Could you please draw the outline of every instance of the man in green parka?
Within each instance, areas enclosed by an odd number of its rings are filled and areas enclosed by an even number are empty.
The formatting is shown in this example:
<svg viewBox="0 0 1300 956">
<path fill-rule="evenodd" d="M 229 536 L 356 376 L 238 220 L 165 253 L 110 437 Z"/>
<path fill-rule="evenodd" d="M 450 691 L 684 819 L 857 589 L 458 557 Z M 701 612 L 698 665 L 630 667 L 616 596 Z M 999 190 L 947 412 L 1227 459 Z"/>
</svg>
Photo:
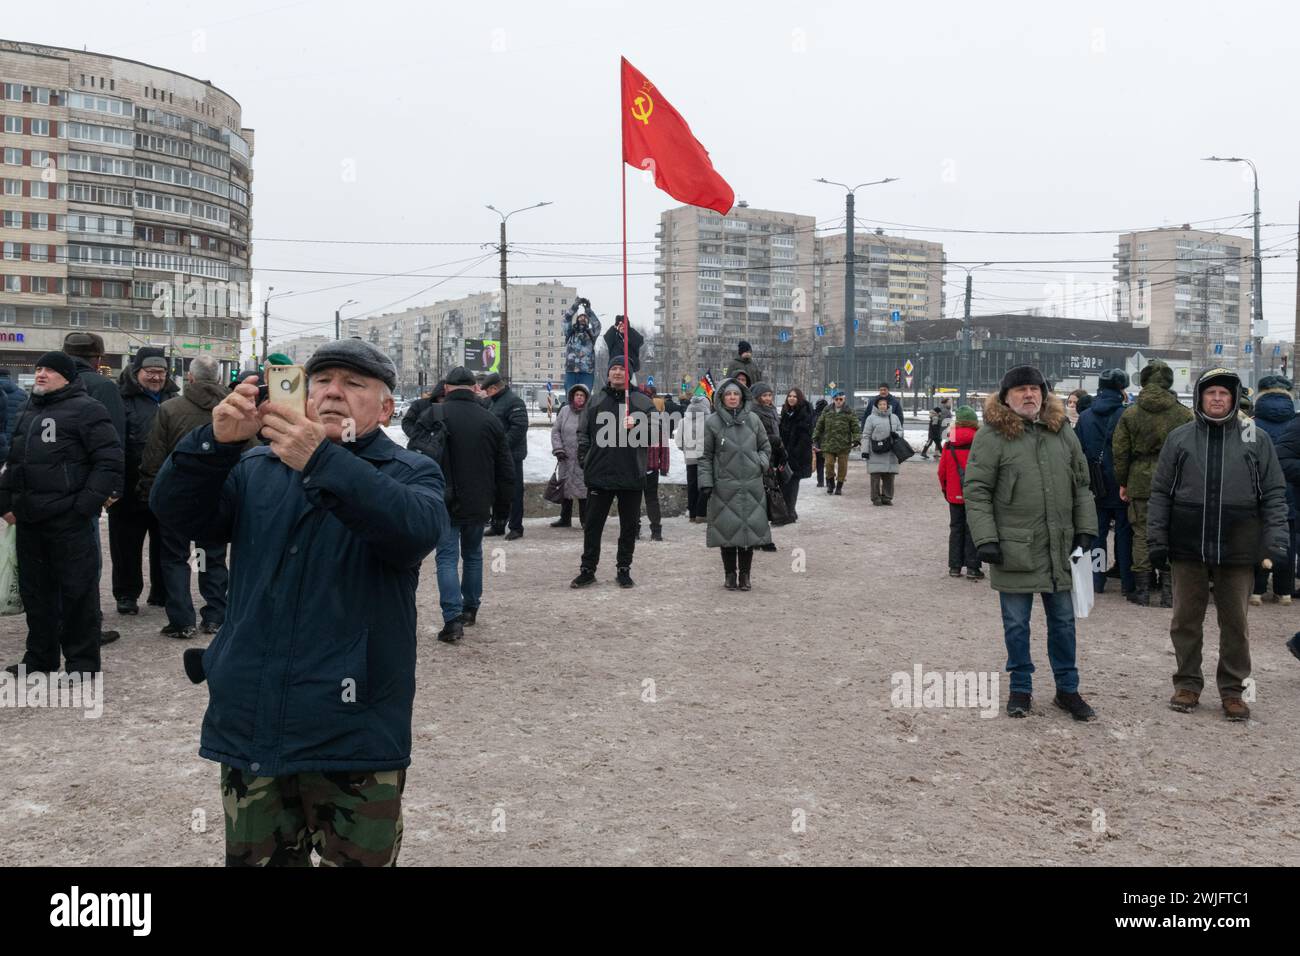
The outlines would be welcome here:
<svg viewBox="0 0 1300 956">
<path fill-rule="evenodd" d="M 1148 506 L 1151 495 L 1152 479 L 1161 450 L 1170 432 L 1193 419 L 1192 411 L 1179 403 L 1172 390 L 1173 372 L 1166 362 L 1153 358 L 1140 372 L 1139 382 L 1142 387 L 1137 400 L 1125 410 L 1116 426 L 1112 440 L 1113 459 L 1121 499 L 1128 503 L 1128 516 L 1133 531 L 1132 562 L 1134 590 L 1127 599 L 1141 606 L 1149 606 L 1153 569 L 1148 546 Z M 1172 607 L 1171 577 L 1162 566 L 1160 607 Z"/>
<path fill-rule="evenodd" d="M 1031 709 L 1033 665 L 1030 652 L 1030 618 L 1034 594 L 1040 594 L 1047 620 L 1047 650 L 1056 685 L 1055 703 L 1081 722 L 1094 719 L 1095 713 L 1078 692 L 1072 583 L 1071 551 L 1080 547 L 1087 558 L 1098 527 L 1086 459 L 1059 397 L 1049 394 L 1043 374 L 1033 366 L 1018 366 L 1005 373 L 998 393 L 987 398 L 984 408 L 984 427 L 978 430 L 971 446 L 963 483 L 968 525 L 980 559 L 990 565 L 990 582 L 1000 597 L 1011 687 L 1007 705 L 1008 716 L 1025 717 Z"/>
<path fill-rule="evenodd" d="M 856 415 L 849 408 L 845 394 L 840 390 L 834 393 L 831 406 L 827 407 L 817 420 L 813 435 L 814 450 L 824 454 L 826 463 L 826 494 L 842 494 L 851 449 L 860 445 L 861 428 Z"/>
</svg>

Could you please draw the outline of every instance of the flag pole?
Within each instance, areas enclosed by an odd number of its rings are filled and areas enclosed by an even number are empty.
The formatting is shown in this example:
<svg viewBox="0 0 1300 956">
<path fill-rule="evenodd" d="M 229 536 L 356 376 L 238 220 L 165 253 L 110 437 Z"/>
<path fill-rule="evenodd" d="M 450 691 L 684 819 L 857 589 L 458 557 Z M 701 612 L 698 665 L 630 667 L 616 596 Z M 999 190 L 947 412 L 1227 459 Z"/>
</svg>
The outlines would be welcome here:
<svg viewBox="0 0 1300 956">
<path fill-rule="evenodd" d="M 622 202 L 622 276 L 624 325 L 623 334 L 624 344 L 623 353 L 623 365 L 625 372 L 625 400 L 623 412 L 623 427 L 627 428 L 627 419 L 630 412 L 631 370 L 628 362 L 630 331 L 630 318 L 628 312 L 628 303 L 627 286 L 628 280 L 627 257 L 627 236 L 626 159 L 624 138 L 621 133 L 620 158 Z M 620 65 L 620 131 L 623 126 L 623 118 L 621 112 L 623 106 L 622 79 L 622 70 Z"/>
</svg>

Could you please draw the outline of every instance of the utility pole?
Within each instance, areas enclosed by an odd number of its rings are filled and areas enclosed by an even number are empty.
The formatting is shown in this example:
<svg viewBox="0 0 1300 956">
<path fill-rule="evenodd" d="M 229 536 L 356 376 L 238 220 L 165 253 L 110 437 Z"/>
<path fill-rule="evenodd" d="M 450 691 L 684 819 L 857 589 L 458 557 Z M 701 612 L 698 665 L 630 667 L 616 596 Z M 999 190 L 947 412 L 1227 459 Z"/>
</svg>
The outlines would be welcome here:
<svg viewBox="0 0 1300 956">
<path fill-rule="evenodd" d="M 1300 355 L 1300 244 L 1297 248 L 1297 274 L 1295 320 L 1295 326 L 1293 343 L 1291 376 L 1296 375 L 1294 364 L 1296 357 Z M 1300 240 L 1300 229 L 1298 229 L 1297 239 Z M 1300 213 L 1300 207 L 1297 212 Z"/>
<path fill-rule="evenodd" d="M 959 265 L 967 274 L 965 289 L 965 297 L 959 365 L 960 371 L 960 390 L 959 405 L 968 404 L 968 392 L 970 385 L 971 329 L 972 275 L 974 270 L 993 263 L 987 262 L 968 267 Z"/>
<path fill-rule="evenodd" d="M 269 335 L 269 309 L 270 293 L 274 292 L 274 287 L 268 287 L 268 295 L 264 298 L 263 309 L 263 329 L 261 366 L 264 368 L 267 358 Z M 254 357 L 256 360 L 256 351 Z"/>
<path fill-rule="evenodd" d="M 502 378 L 509 380 L 508 284 L 507 275 L 507 241 L 506 222 L 510 216 L 518 212 L 538 208 L 552 204 L 548 200 L 529 206 L 503 213 L 490 204 L 485 207 L 495 212 L 501 217 L 499 240 L 500 272 L 500 290 L 499 367 Z"/>
<path fill-rule="evenodd" d="M 854 242 L 855 190 L 866 186 L 895 182 L 898 178 L 890 177 L 878 181 L 862 183 L 852 187 L 822 178 L 815 180 L 821 183 L 840 186 L 846 190 L 845 257 L 845 275 L 844 342 L 846 363 L 841 365 L 841 376 L 847 374 L 847 389 L 848 403 L 852 404 L 857 381 L 855 325 L 856 316 L 855 289 L 855 255 Z"/>
<path fill-rule="evenodd" d="M 335 341 L 341 340 L 341 309 L 352 304 L 357 304 L 357 300 L 349 300 L 337 308 L 335 314 Z"/>
<path fill-rule="evenodd" d="M 1253 179 L 1253 213 L 1254 261 L 1252 289 L 1252 321 L 1251 338 L 1253 345 L 1253 375 L 1252 388 L 1257 389 L 1261 371 L 1261 350 L 1264 331 L 1262 305 L 1262 275 L 1260 198 L 1258 173 L 1255 164 L 1248 158 L 1211 156 L 1203 159 L 1209 161 L 1249 164 L 1252 171 Z"/>
</svg>

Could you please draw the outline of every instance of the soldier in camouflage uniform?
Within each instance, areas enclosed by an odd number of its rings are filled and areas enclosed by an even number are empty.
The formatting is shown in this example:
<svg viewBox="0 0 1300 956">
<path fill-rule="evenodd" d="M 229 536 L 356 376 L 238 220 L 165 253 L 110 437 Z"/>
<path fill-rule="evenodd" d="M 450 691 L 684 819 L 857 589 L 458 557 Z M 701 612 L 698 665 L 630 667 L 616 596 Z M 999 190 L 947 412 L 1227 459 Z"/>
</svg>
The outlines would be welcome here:
<svg viewBox="0 0 1300 956">
<path fill-rule="evenodd" d="M 833 397 L 832 405 L 826 408 L 817 420 L 813 435 L 814 450 L 824 454 L 826 462 L 826 494 L 842 494 L 847 471 L 848 457 L 852 448 L 860 445 L 861 429 L 856 415 L 849 408 L 845 393 L 837 391 Z"/>
<path fill-rule="evenodd" d="M 1134 590 L 1127 598 L 1140 606 L 1149 606 L 1153 571 L 1148 552 L 1148 504 L 1151 494 L 1151 482 L 1160 452 L 1170 431 L 1194 419 L 1192 411 L 1179 403 L 1172 390 L 1173 374 L 1167 363 L 1153 358 L 1141 371 L 1139 380 L 1142 387 L 1137 400 L 1123 412 L 1115 429 L 1112 441 L 1115 474 L 1120 487 L 1120 496 L 1128 505 L 1128 515 L 1133 534 L 1132 563 Z M 1171 579 L 1165 572 L 1161 588 L 1161 606 L 1172 607 Z"/>
</svg>

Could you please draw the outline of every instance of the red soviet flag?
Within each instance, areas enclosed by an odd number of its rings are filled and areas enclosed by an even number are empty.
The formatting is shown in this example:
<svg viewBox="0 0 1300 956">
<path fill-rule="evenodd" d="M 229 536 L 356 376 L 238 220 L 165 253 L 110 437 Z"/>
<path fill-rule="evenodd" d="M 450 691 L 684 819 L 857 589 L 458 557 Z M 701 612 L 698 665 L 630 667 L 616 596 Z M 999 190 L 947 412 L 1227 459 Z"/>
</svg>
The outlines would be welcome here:
<svg viewBox="0 0 1300 956">
<path fill-rule="evenodd" d="M 621 63 L 623 160 L 637 169 L 653 169 L 656 186 L 680 201 L 690 205 L 713 209 L 725 215 L 734 205 L 734 191 L 714 169 L 707 151 L 693 136 L 685 120 L 650 82 L 623 57 Z"/>
</svg>

